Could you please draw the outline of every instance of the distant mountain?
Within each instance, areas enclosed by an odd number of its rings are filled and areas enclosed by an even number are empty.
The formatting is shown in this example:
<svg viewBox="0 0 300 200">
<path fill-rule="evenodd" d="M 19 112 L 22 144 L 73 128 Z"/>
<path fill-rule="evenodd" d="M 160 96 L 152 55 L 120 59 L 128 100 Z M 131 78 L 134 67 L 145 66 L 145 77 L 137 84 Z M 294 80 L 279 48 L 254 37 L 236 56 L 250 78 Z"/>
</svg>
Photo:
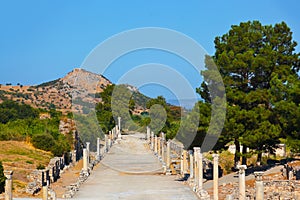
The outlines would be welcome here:
<svg viewBox="0 0 300 200">
<path fill-rule="evenodd" d="M 175 106 L 179 106 L 189 110 L 193 108 L 195 104 L 195 103 L 199 101 L 199 99 L 181 99 L 179 103 L 179 100 L 175 99 L 170 99 L 166 101 L 168 102 L 166 103 L 168 103 Z"/>
</svg>

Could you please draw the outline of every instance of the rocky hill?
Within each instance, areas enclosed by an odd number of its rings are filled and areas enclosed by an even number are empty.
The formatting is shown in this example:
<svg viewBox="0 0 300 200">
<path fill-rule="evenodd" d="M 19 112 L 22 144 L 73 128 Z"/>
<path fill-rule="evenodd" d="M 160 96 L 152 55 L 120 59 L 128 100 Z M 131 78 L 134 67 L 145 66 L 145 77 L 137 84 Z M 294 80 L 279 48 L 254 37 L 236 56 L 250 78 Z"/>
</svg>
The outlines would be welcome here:
<svg viewBox="0 0 300 200">
<path fill-rule="evenodd" d="M 98 94 L 102 92 L 107 86 L 112 84 L 112 82 L 103 76 L 81 69 L 76 68 L 67 74 L 65 77 L 33 86 L 24 86 L 19 84 L 15 86 L 9 84 L 7 85 L 0 84 L 0 103 L 4 100 L 11 100 L 24 103 L 32 106 L 36 108 L 40 108 L 48 110 L 54 108 L 65 114 L 74 111 L 83 112 L 84 107 L 94 107 L 95 103 L 101 102 L 101 98 Z M 150 98 L 140 93 L 137 88 L 129 85 L 126 85 L 128 89 L 132 92 L 136 103 L 136 108 L 134 113 L 138 114 L 145 110 L 146 103 Z"/>
<path fill-rule="evenodd" d="M 82 69 L 75 69 L 68 73 L 65 77 L 48 82 L 39 85 L 33 86 L 27 86 L 19 85 L 15 86 L 9 85 L 4 85 L 0 84 L 0 103 L 4 100 L 11 100 L 25 103 L 37 108 L 42 108 L 48 110 L 54 108 L 65 113 L 72 112 L 72 102 L 78 100 L 83 101 L 89 103 L 94 103 L 102 101 L 96 94 L 102 92 L 104 88 L 108 85 L 112 84 L 108 79 L 101 75 L 95 74 Z M 80 106 L 76 105 L 74 109 L 81 110 Z"/>
</svg>

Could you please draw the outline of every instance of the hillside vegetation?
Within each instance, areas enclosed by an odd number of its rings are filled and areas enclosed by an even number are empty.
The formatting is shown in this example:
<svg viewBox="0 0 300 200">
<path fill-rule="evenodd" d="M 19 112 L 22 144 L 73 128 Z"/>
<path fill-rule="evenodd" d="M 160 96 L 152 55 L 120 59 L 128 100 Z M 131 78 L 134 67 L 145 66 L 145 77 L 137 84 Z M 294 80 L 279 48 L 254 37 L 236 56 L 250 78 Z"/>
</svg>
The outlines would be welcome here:
<svg viewBox="0 0 300 200">
<path fill-rule="evenodd" d="M 71 145 L 67 139 L 68 135 L 64 135 L 59 132 L 59 124 L 61 117 L 61 113 L 54 110 L 47 111 L 39 109 L 32 108 L 31 106 L 17 103 L 12 101 L 4 101 L 0 106 L 0 114 L 1 118 L 0 123 L 0 140 L 5 141 L 12 140 L 32 142 L 33 146 L 43 150 L 50 151 L 56 156 L 60 156 L 64 153 L 69 151 Z M 49 112 L 51 118 L 40 119 L 40 114 L 45 112 Z"/>
</svg>

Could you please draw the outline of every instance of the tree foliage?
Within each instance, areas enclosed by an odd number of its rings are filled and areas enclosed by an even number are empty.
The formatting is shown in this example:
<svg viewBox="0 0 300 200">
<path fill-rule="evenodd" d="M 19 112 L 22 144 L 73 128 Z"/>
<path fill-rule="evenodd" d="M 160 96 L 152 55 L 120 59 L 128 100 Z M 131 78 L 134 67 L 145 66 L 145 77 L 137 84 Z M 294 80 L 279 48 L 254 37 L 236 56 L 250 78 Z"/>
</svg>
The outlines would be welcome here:
<svg viewBox="0 0 300 200">
<path fill-rule="evenodd" d="M 295 53 L 296 42 L 292 40 L 292 32 L 284 22 L 273 25 L 263 25 L 257 21 L 249 22 L 251 21 L 232 26 L 228 33 L 215 39 L 216 52 L 212 58 L 216 64 L 222 77 L 226 88 L 227 104 L 227 116 L 225 125 L 218 145 L 224 146 L 228 141 L 234 141 L 238 151 L 241 143 L 244 147 L 244 151 L 248 146 L 260 154 L 264 151 L 272 151 L 275 146 L 279 141 L 280 137 L 292 136 L 299 140 L 299 94 L 299 78 L 297 73 L 299 69 L 299 53 Z M 203 73 L 205 80 L 197 91 L 207 103 L 211 103 L 211 97 L 213 96 L 207 88 L 214 83 L 208 80 L 209 68 Z M 236 154 L 236 163 L 239 159 L 238 153 Z M 242 163 L 245 164 L 245 158 Z"/>
<path fill-rule="evenodd" d="M 9 121 L 13 121 L 19 119 L 34 118 L 38 117 L 38 111 L 30 106 L 25 104 L 19 104 L 13 101 L 4 101 L 4 102 L 0 104 L 0 123 L 8 123 Z"/>
</svg>

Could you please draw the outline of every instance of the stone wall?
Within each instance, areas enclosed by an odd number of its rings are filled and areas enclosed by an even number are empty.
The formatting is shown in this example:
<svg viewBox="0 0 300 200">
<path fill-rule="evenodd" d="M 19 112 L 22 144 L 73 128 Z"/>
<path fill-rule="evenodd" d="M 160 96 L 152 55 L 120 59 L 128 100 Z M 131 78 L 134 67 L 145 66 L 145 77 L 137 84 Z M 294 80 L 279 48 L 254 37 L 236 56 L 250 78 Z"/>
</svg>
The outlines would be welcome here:
<svg viewBox="0 0 300 200">
<path fill-rule="evenodd" d="M 52 183 L 57 181 L 60 177 L 60 175 L 63 171 L 66 166 L 64 157 L 55 157 L 50 160 L 50 161 L 48 165 L 45 169 L 41 170 L 36 170 L 32 171 L 28 177 L 29 182 L 26 188 L 26 193 L 27 193 L 32 195 L 37 193 L 41 190 L 42 186 L 49 185 Z"/>
</svg>

